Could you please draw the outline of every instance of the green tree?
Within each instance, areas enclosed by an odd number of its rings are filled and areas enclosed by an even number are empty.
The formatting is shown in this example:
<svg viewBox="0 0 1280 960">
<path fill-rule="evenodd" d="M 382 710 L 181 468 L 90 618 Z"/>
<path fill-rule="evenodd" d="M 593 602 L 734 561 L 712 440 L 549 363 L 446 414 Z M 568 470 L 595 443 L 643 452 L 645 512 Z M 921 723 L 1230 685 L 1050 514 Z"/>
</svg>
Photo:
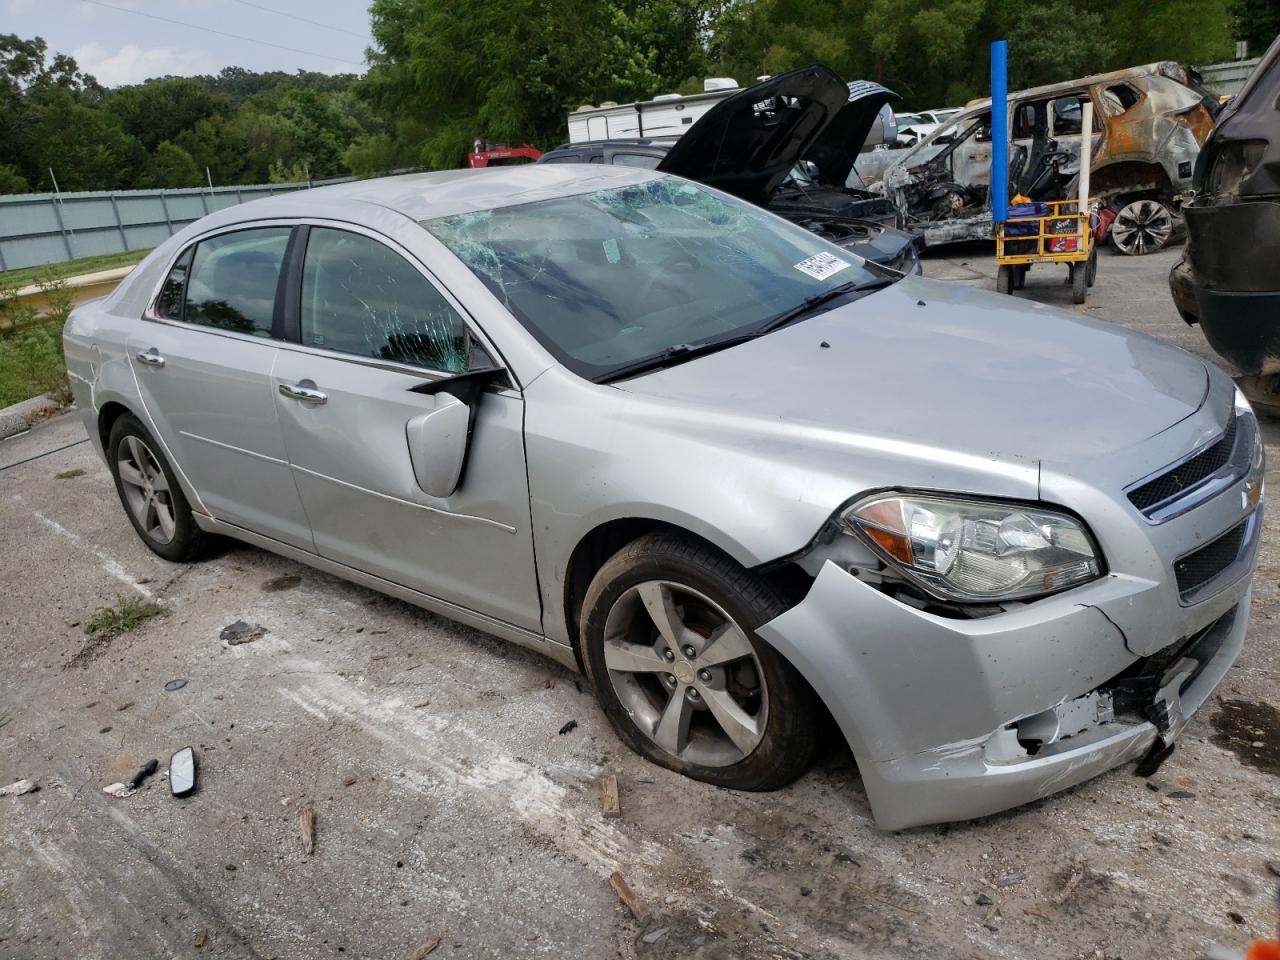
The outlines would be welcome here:
<svg viewBox="0 0 1280 960">
<path fill-rule="evenodd" d="M 155 150 L 160 141 L 171 140 L 184 130 L 219 111 L 222 102 L 210 90 L 206 82 L 191 78 L 167 77 L 109 91 L 105 99 L 105 107 L 121 119 L 124 129 L 139 140 L 148 150 Z"/>
<path fill-rule="evenodd" d="M 160 188 L 183 187 L 200 185 L 205 177 L 190 154 L 181 147 L 165 139 L 159 143 L 153 153 L 145 180 L 145 186 Z"/>
<path fill-rule="evenodd" d="M 1236 0 L 1231 4 L 1230 11 L 1233 22 L 1234 39 L 1247 41 L 1250 56 L 1261 56 L 1269 46 L 1280 34 L 1280 0 Z"/>
</svg>

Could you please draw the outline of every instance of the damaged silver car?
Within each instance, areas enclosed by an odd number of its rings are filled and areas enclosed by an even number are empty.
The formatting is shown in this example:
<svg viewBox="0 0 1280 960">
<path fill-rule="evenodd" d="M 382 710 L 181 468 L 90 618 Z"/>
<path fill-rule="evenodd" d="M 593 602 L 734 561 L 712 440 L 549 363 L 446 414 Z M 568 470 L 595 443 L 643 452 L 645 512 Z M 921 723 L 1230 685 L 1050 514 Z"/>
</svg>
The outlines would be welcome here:
<svg viewBox="0 0 1280 960">
<path fill-rule="evenodd" d="M 1158 250 L 1183 233 L 1180 208 L 1183 193 L 1190 188 L 1195 160 L 1212 127 L 1217 101 L 1187 68 L 1172 62 L 1162 62 L 1009 94 L 1009 194 L 1040 200 L 1073 196 L 1079 168 L 1082 106 L 1086 99 L 1093 103 L 1091 187 L 1101 212 L 1100 240 L 1109 237 L 1119 251 L 1137 256 Z M 876 188 L 885 193 L 906 216 L 906 226 L 928 245 L 993 238 L 989 188 L 991 172 L 990 99 L 972 103 L 899 156 L 885 170 Z"/>
<path fill-rule="evenodd" d="M 722 788 L 780 788 L 806 771 L 829 714 L 852 749 L 875 820 L 885 828 L 976 817 L 1046 796 L 1136 758 L 1160 759 L 1229 669 L 1244 641 L 1262 513 L 1262 449 L 1254 416 L 1227 377 L 1192 356 L 1140 334 L 1016 300 L 889 271 L 742 200 L 690 181 L 631 167 L 530 166 L 373 180 L 287 194 L 222 210 L 193 224 L 153 251 L 108 298 L 77 307 L 64 331 L 68 368 L 87 432 L 111 469 L 126 516 L 149 549 L 172 562 L 197 559 L 215 536 L 235 537 L 534 649 L 585 675 L 621 739 L 655 763 Z"/>
</svg>

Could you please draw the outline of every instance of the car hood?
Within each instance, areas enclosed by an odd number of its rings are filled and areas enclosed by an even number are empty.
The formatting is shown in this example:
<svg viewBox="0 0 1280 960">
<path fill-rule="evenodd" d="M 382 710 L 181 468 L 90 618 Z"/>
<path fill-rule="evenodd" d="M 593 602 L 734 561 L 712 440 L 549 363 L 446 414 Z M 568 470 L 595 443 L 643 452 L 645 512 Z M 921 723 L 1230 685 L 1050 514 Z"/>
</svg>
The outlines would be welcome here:
<svg viewBox="0 0 1280 960">
<path fill-rule="evenodd" d="M 617 384 L 621 389 L 686 406 L 692 419 L 700 408 L 730 415 L 748 431 L 751 419 L 796 429 L 796 436 L 877 438 L 884 451 L 927 448 L 945 460 L 950 452 L 963 461 L 1031 465 L 1042 461 L 1073 462 L 1104 457 L 1161 432 L 1196 412 L 1208 391 L 1209 374 L 1201 360 L 1142 334 L 1023 300 L 910 276 L 883 290 L 746 343 Z"/>
<path fill-rule="evenodd" d="M 844 81 L 826 66 L 812 65 L 778 76 L 730 96 L 711 109 L 678 140 L 658 166 L 659 170 L 706 184 L 763 206 L 817 137 L 848 101 L 848 89 Z"/>
<path fill-rule="evenodd" d="M 898 95 L 879 84 L 869 81 L 855 81 L 847 84 L 848 96 L 847 103 L 816 137 L 803 157 L 817 164 L 822 183 L 844 186 L 881 110 Z"/>
</svg>

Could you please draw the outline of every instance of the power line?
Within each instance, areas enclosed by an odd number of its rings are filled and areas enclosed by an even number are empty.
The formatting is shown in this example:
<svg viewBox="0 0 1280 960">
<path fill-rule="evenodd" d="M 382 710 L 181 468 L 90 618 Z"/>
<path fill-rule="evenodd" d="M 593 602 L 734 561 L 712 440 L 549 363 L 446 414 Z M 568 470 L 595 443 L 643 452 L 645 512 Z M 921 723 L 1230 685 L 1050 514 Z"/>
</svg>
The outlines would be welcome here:
<svg viewBox="0 0 1280 960">
<path fill-rule="evenodd" d="M 273 43 L 255 38 L 244 36 L 159 15 L 117 6 L 98 0 L 81 0 L 81 1 L 116 11 L 145 17 L 159 21 L 268 47 L 333 61 L 361 68 L 365 65 L 341 58 Z"/>
<path fill-rule="evenodd" d="M 235 0 L 243 5 L 294 20 L 363 39 L 367 39 L 365 35 L 357 32 L 334 26 L 284 11 L 246 0 Z"/>
</svg>

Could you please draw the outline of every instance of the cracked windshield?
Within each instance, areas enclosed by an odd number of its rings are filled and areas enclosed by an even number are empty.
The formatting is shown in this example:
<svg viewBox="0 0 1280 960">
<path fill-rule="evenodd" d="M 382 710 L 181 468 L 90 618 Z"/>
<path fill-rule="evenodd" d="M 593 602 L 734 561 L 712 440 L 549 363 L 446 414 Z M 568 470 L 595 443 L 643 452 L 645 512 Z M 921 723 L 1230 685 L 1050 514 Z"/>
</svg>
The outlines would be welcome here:
<svg viewBox="0 0 1280 960">
<path fill-rule="evenodd" d="M 425 221 L 424 226 L 469 266 L 520 321 L 561 361 L 585 378 L 601 379 L 618 369 L 677 348 L 697 346 L 745 334 L 812 297 L 849 283 L 861 284 L 881 279 L 849 254 L 802 229 L 755 208 L 677 179 L 662 179 L 569 197 Z"/>
</svg>

